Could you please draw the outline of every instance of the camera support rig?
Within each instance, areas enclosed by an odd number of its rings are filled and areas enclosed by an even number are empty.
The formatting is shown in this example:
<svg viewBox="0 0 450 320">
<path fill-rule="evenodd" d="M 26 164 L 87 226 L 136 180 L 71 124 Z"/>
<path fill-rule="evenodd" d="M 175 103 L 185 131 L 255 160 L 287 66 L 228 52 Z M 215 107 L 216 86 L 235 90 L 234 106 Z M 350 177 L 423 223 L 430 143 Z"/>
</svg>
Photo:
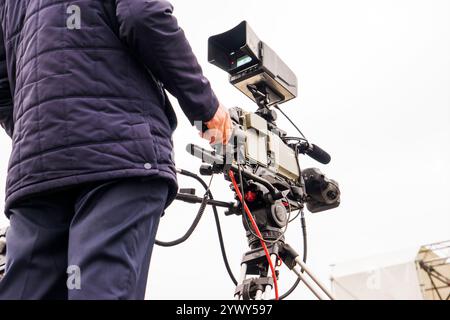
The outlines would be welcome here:
<svg viewBox="0 0 450 320">
<path fill-rule="evenodd" d="M 234 296 L 238 300 L 255 300 L 270 299 L 271 294 L 274 287 L 274 281 L 264 250 L 260 244 L 261 238 L 255 234 L 243 211 L 245 206 L 250 210 L 264 242 L 269 243 L 268 249 L 272 264 L 275 269 L 280 266 L 281 261 L 296 274 L 318 299 L 334 299 L 333 295 L 325 287 L 313 274 L 292 247 L 285 242 L 283 227 L 287 227 L 290 217 L 287 212 L 287 208 L 303 211 L 303 204 L 307 198 L 306 193 L 297 188 L 292 188 L 288 190 L 280 190 L 266 177 L 257 176 L 250 171 L 242 168 L 235 164 L 224 165 L 224 159 L 212 151 L 208 151 L 194 145 L 188 145 L 188 151 L 195 156 L 202 155 L 201 159 L 210 163 L 202 166 L 200 172 L 204 175 L 220 174 L 225 173 L 227 179 L 235 182 L 235 186 L 240 186 L 234 190 L 239 204 L 216 201 L 207 201 L 207 204 L 227 208 L 226 215 L 242 215 L 243 222 L 247 237 L 250 250 L 242 256 L 240 275 Z M 179 194 L 178 199 L 192 203 L 202 203 L 202 198 L 184 192 Z M 235 173 L 240 176 L 237 182 L 234 177 Z M 276 278 L 280 271 L 276 270 Z M 279 184 L 280 180 L 274 182 Z M 314 283 L 319 287 L 316 289 Z"/>
<path fill-rule="evenodd" d="M 226 180 L 231 182 L 236 202 L 231 203 L 209 199 L 207 195 L 211 194 L 206 184 L 202 183 L 207 192 L 203 198 L 197 197 L 192 190 L 181 190 L 177 200 L 202 204 L 196 219 L 186 235 L 178 241 L 170 243 L 159 243 L 165 247 L 185 241 L 195 228 L 207 205 L 213 206 L 217 217 L 216 207 L 227 208 L 226 215 L 241 215 L 250 250 L 244 254 L 241 263 L 241 274 L 234 295 L 235 299 L 250 300 L 270 299 L 273 288 L 277 300 L 279 296 L 277 282 L 280 272 L 276 269 L 283 263 L 297 275 L 299 279 L 291 290 L 302 280 L 318 299 L 333 299 L 332 295 L 326 288 L 312 273 L 305 264 L 306 258 L 306 250 L 303 259 L 286 243 L 284 235 L 291 220 L 291 213 L 299 210 L 304 234 L 304 245 L 306 249 L 306 230 L 303 210 L 305 203 L 310 212 L 318 212 L 336 208 L 340 203 L 340 192 L 337 182 L 327 178 L 317 169 L 301 170 L 298 158 L 299 154 L 305 154 L 324 164 L 328 164 L 331 159 L 327 153 L 304 138 L 288 138 L 286 132 L 277 127 L 277 109 L 300 131 L 290 119 L 279 109 L 278 105 L 297 97 L 297 78 L 277 54 L 258 38 L 245 21 L 229 31 L 209 38 L 209 61 L 229 73 L 231 83 L 259 106 L 255 113 L 246 112 L 239 108 L 230 109 L 230 115 L 234 124 L 233 137 L 227 146 L 218 145 L 213 152 L 191 144 L 187 145 L 187 151 L 192 155 L 201 159 L 204 164 L 200 168 L 201 175 L 208 176 L 223 174 Z M 225 263 L 232 279 L 235 280 L 231 273 L 223 250 Z"/>
<path fill-rule="evenodd" d="M 265 258 L 261 248 L 247 252 L 244 256 L 241 263 L 241 270 L 239 282 L 234 295 L 236 300 L 270 300 L 273 285 L 273 278 L 270 277 L 269 266 L 264 269 L 265 263 Z M 288 244 L 282 243 L 278 243 L 268 248 L 272 259 L 272 263 L 278 266 L 277 261 L 283 261 L 298 277 L 319 300 L 328 299 L 333 300 L 335 299 L 331 292 L 318 280 L 302 260 L 298 254 Z M 258 277 L 248 278 L 250 274 Z M 316 284 L 319 288 L 314 288 Z M 305 272 L 310 278 L 306 277 Z"/>
<path fill-rule="evenodd" d="M 312 213 L 322 211 L 340 206 L 340 193 L 338 185 L 335 181 L 328 179 L 317 169 L 307 169 L 303 175 L 297 158 L 301 152 L 325 164 L 329 163 L 331 159 L 326 152 L 302 138 L 296 138 L 294 143 L 287 143 L 292 140 L 276 125 L 277 115 L 275 109 L 279 109 L 278 105 L 296 98 L 298 82 L 294 73 L 269 46 L 258 38 L 247 22 L 243 21 L 236 27 L 224 33 L 210 37 L 208 58 L 211 63 L 226 71 L 230 76 L 230 83 L 256 103 L 259 109 L 254 113 L 246 113 L 239 109 L 233 109 L 230 113 L 235 126 L 234 136 L 231 143 L 235 148 L 231 151 L 226 148 L 224 162 L 218 161 L 209 162 L 209 167 L 203 168 L 201 173 L 213 173 L 224 172 L 226 179 L 232 181 L 238 205 L 229 210 L 227 214 L 241 214 L 246 232 L 250 251 L 244 254 L 241 265 L 241 277 L 235 292 L 235 299 L 254 299 L 269 298 L 272 288 L 277 289 L 276 280 L 278 263 L 283 259 L 291 270 L 298 271 L 297 264 L 301 268 L 298 275 L 319 299 L 321 296 L 303 276 L 304 270 L 329 299 L 333 297 L 312 274 L 295 252 L 285 241 L 284 234 L 291 219 L 291 212 L 299 209 L 304 223 L 304 203 Z M 257 278 L 247 279 L 247 275 L 256 275 Z"/>
</svg>

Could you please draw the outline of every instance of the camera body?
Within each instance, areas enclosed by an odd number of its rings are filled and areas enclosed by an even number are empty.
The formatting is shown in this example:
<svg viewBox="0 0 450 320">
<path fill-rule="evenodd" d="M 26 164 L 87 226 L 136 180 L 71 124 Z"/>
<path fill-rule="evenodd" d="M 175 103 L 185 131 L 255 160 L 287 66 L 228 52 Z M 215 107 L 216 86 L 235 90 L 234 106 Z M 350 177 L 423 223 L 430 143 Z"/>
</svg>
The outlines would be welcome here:
<svg viewBox="0 0 450 320">
<path fill-rule="evenodd" d="M 243 93 L 257 103 L 259 109 L 255 112 L 248 112 L 240 108 L 234 108 L 229 111 L 234 125 L 234 134 L 229 144 L 224 148 L 220 145 L 213 151 L 208 151 L 193 145 L 188 145 L 188 151 L 193 155 L 202 159 L 208 166 L 203 166 L 201 173 L 208 174 L 224 172 L 226 177 L 229 170 L 239 172 L 241 181 L 239 183 L 243 192 L 253 194 L 253 212 L 262 212 L 260 222 L 268 227 L 281 228 L 288 223 L 287 219 L 277 218 L 277 212 L 281 214 L 280 200 L 291 210 L 302 209 L 305 202 L 311 212 L 319 212 L 340 206 L 340 193 L 338 183 L 327 178 L 317 169 L 308 169 L 302 172 L 299 162 L 299 154 L 306 154 L 326 165 L 331 159 L 327 153 L 315 145 L 311 144 L 304 138 L 288 138 L 286 132 L 276 125 L 278 105 L 297 97 L 297 78 L 290 68 L 279 58 L 277 54 L 258 38 L 247 22 L 243 21 L 236 27 L 224 33 L 209 38 L 208 55 L 209 61 L 229 74 L 231 83 Z M 253 192 L 256 187 L 259 192 Z"/>
<path fill-rule="evenodd" d="M 294 183 L 300 178 L 300 169 L 297 162 L 297 156 L 294 150 L 282 140 L 287 136 L 285 132 L 277 127 L 274 121 L 267 121 L 259 112 L 255 113 L 247 112 L 240 108 L 234 108 L 229 111 L 234 125 L 234 134 L 235 140 L 231 143 L 236 149 L 236 157 L 238 162 L 252 168 L 253 173 L 262 176 L 266 176 L 273 175 Z"/>
</svg>

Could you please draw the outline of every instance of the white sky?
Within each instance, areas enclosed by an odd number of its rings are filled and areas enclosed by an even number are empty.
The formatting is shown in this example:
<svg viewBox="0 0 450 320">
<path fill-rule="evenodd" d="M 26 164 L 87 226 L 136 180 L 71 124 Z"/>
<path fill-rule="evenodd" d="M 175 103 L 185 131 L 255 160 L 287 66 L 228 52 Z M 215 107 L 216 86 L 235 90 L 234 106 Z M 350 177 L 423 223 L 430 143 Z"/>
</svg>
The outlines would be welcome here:
<svg viewBox="0 0 450 320">
<path fill-rule="evenodd" d="M 248 110 L 255 110 L 253 103 L 230 85 L 226 73 L 207 63 L 207 38 L 227 30 L 246 19 L 262 40 L 269 44 L 297 74 L 300 83 L 299 98 L 282 106 L 310 138 L 333 155 L 332 163 L 325 167 L 305 158 L 302 167 L 316 166 L 341 184 L 342 206 L 336 210 L 307 216 L 309 240 L 309 265 L 324 282 L 329 282 L 331 264 L 450 238 L 449 170 L 450 152 L 450 1 L 446 0 L 309 1 L 291 0 L 197 0 L 193 1 L 173 0 L 175 13 L 217 94 L 227 107 L 240 106 Z M 152 299 L 227 299 L 232 297 L 234 290 L 222 262 L 212 213 L 209 209 L 193 237 L 182 246 L 171 249 L 155 248 L 150 273 L 148 296 Z M 175 203 L 168 211 L 161 223 L 159 234 L 160 240 L 172 240 L 185 233 L 198 207 Z M 241 256 L 247 250 L 246 241 L 240 218 L 221 216 L 231 265 L 237 275 Z M 195 172 L 201 163 L 184 152 L 185 145 L 192 142 L 201 143 L 200 139 L 179 111 L 180 126 L 175 136 L 177 165 Z M 0 137 L 0 184 L 3 189 L 11 143 L 3 133 Z M 214 197 L 228 201 L 232 199 L 225 183 L 217 176 L 213 185 Z M 296 222 L 288 232 L 287 241 L 300 250 L 300 226 Z M 285 268 L 281 270 L 280 291 L 290 286 L 294 278 Z M 301 286 L 292 298 L 310 298 L 305 288 Z M 280 126 L 295 134 L 286 121 L 279 121 Z M 180 179 L 180 187 L 191 187 L 190 180 Z M 6 218 L 0 217 L 0 224 L 7 224 Z"/>
</svg>

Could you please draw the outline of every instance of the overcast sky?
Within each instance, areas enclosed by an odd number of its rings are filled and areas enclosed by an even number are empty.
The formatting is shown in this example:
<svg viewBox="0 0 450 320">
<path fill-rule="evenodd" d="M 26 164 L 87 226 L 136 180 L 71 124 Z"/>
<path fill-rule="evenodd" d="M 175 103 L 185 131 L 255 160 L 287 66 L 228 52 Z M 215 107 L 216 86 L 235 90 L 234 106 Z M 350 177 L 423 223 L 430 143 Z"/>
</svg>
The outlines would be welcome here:
<svg viewBox="0 0 450 320">
<path fill-rule="evenodd" d="M 324 282 L 329 283 L 331 264 L 450 239 L 449 165 L 450 155 L 450 0 L 382 0 L 372 1 L 228 0 L 172 0 L 176 15 L 216 92 L 223 104 L 229 107 L 240 106 L 250 111 L 256 110 L 251 101 L 231 86 L 225 73 L 207 63 L 207 38 L 227 30 L 246 19 L 261 39 L 270 45 L 297 74 L 300 85 L 298 98 L 282 106 L 310 139 L 331 153 L 333 158 L 331 165 L 323 166 L 308 159 L 302 159 L 302 168 L 315 166 L 340 183 L 343 203 L 339 209 L 314 215 L 307 213 L 309 241 L 309 264 Z M 222 263 L 212 212 L 208 210 L 197 231 L 188 242 L 174 249 L 155 248 L 150 273 L 148 297 L 152 299 L 198 299 L 232 298 L 234 289 Z M 194 218 L 197 206 L 174 203 L 162 220 L 158 237 L 162 240 L 173 240 L 184 233 Z M 241 256 L 247 249 L 244 231 L 239 218 L 221 216 L 227 249 L 234 272 L 238 273 Z M 184 152 L 186 143 L 203 143 L 178 109 L 180 124 L 175 136 L 177 166 L 196 172 L 201 163 Z M 11 143 L 4 133 L 0 135 L 0 184 L 3 192 Z M 222 178 L 217 175 L 213 184 L 214 197 L 227 201 L 232 200 L 232 196 Z M 298 221 L 289 228 L 287 241 L 300 250 L 300 229 Z M 287 269 L 282 269 L 279 284 L 283 292 L 295 279 Z M 310 298 L 303 286 L 291 297 Z M 285 120 L 278 123 L 292 135 L 296 134 Z M 191 180 L 180 179 L 180 187 L 191 187 Z M 1 217 L 0 224 L 7 224 L 6 218 Z"/>
</svg>

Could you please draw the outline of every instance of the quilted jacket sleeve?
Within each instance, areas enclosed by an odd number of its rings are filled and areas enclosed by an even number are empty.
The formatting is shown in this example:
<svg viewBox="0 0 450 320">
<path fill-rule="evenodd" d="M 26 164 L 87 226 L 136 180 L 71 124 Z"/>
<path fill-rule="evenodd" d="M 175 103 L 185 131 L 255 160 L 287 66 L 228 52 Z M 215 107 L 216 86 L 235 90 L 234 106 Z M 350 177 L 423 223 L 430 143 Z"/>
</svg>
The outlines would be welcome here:
<svg viewBox="0 0 450 320">
<path fill-rule="evenodd" d="M 13 131 L 13 100 L 11 94 L 7 72 L 6 56 L 5 51 L 2 27 L 0 26 L 0 124 L 6 131 L 9 136 L 12 137 Z"/>
<path fill-rule="evenodd" d="M 187 40 L 183 31 L 179 26 L 176 19 L 172 14 L 174 9 L 171 4 L 164 0 L 116 0 L 116 12 L 120 27 L 120 36 L 146 67 L 152 71 L 170 93 L 177 98 L 184 112 L 191 122 L 198 121 L 208 122 L 214 115 L 218 107 L 219 102 L 211 88 L 209 81 L 202 75 L 202 70 Z"/>
</svg>

